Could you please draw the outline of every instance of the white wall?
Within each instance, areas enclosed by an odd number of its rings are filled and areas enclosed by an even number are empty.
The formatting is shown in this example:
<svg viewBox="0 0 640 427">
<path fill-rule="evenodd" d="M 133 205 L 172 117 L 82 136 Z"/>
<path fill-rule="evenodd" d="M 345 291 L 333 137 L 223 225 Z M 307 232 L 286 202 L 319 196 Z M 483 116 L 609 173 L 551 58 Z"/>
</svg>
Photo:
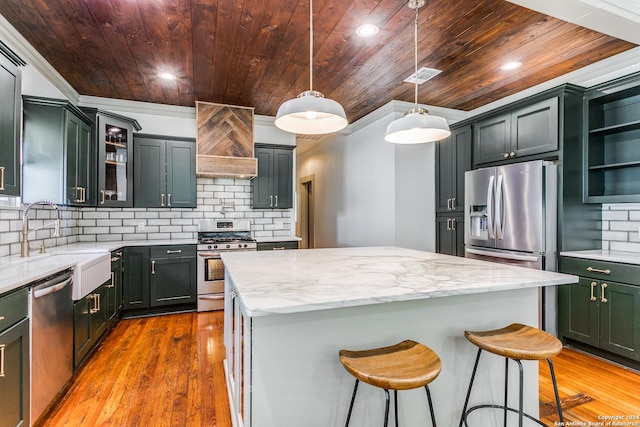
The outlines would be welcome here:
<svg viewBox="0 0 640 427">
<path fill-rule="evenodd" d="M 435 250 L 434 144 L 423 144 L 412 146 L 402 146 L 388 143 L 383 139 L 387 124 L 399 116 L 395 114 L 388 114 L 346 136 L 340 135 L 317 142 L 313 148 L 298 154 L 298 178 L 315 174 L 315 237 L 316 247 L 392 245 L 425 250 Z"/>
</svg>

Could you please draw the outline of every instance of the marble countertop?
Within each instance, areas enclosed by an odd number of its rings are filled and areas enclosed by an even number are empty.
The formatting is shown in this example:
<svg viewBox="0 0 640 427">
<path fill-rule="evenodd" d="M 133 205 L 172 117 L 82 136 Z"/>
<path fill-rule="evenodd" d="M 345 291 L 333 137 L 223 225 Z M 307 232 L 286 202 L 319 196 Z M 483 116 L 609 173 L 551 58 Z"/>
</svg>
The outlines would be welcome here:
<svg viewBox="0 0 640 427">
<path fill-rule="evenodd" d="M 89 262 L 107 252 L 129 246 L 176 245 L 195 244 L 195 240 L 138 240 L 134 241 L 96 242 L 70 244 L 47 249 L 47 253 L 43 254 L 32 251 L 30 257 L 10 256 L 0 258 L 0 295 L 22 287 L 30 283 L 85 262 Z"/>
<path fill-rule="evenodd" d="M 597 249 L 597 250 L 572 251 L 562 252 L 559 254 L 563 256 L 594 260 L 625 263 L 629 264 L 640 265 L 640 253 L 617 251 L 613 251 Z"/>
<path fill-rule="evenodd" d="M 393 247 L 367 247 L 281 251 L 231 252 L 221 254 L 224 264 L 238 291 L 241 306 L 246 314 L 253 317 L 274 314 L 292 313 L 398 301 L 411 300 L 574 283 L 578 281 L 577 276 L 537 270 L 433 253 Z"/>
</svg>

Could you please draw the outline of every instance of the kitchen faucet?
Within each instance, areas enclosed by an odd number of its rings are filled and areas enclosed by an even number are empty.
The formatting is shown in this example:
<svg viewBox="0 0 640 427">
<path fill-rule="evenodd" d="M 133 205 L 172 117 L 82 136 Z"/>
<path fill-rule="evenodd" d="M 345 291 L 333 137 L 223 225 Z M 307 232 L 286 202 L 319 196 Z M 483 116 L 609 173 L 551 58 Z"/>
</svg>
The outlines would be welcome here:
<svg viewBox="0 0 640 427">
<path fill-rule="evenodd" d="M 29 257 L 28 226 L 28 213 L 33 205 L 45 205 L 52 206 L 56 211 L 56 220 L 52 222 L 43 225 L 30 231 L 36 231 L 51 225 L 54 224 L 54 237 L 61 237 L 60 228 L 60 211 L 57 205 L 52 202 L 43 200 L 24 205 L 24 210 L 22 220 L 22 230 L 21 253 L 21 257 Z"/>
</svg>

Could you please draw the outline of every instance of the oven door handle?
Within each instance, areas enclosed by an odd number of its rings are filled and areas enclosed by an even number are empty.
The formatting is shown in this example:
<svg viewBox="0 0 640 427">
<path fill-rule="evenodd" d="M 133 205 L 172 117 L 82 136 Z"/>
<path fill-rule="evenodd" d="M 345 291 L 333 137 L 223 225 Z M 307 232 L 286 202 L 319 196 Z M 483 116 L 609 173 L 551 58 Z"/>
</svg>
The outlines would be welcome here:
<svg viewBox="0 0 640 427">
<path fill-rule="evenodd" d="M 220 253 L 198 253 L 199 256 L 203 258 L 220 258 Z"/>
</svg>

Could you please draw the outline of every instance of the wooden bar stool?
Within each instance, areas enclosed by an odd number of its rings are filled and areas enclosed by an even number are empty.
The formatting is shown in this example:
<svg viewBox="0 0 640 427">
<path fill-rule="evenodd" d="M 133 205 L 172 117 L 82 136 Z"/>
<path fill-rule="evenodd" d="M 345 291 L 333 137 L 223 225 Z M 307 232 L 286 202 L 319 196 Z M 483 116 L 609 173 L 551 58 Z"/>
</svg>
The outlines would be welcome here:
<svg viewBox="0 0 640 427">
<path fill-rule="evenodd" d="M 424 387 L 427 395 L 432 422 L 432 426 L 436 427 L 435 415 L 428 385 L 438 376 L 441 370 L 441 362 L 437 354 L 429 348 L 412 340 L 406 340 L 397 344 L 387 347 L 359 351 L 339 350 L 339 357 L 346 370 L 356 378 L 345 427 L 348 427 L 358 387 L 359 381 L 384 389 L 386 399 L 384 427 L 388 425 L 390 397 L 389 390 L 394 390 L 395 425 L 398 426 L 398 402 L 397 391 Z"/>
<path fill-rule="evenodd" d="M 504 328 L 495 330 L 477 332 L 465 331 L 465 337 L 479 348 L 474 366 L 468 391 L 466 397 L 459 426 L 464 426 L 468 427 L 467 420 L 468 415 L 473 411 L 484 408 L 491 408 L 504 409 L 504 426 L 507 427 L 507 411 L 518 413 L 519 427 L 523 426 L 524 416 L 542 426 L 547 425 L 523 411 L 523 369 L 521 360 L 547 360 L 550 370 L 560 422 L 562 426 L 564 421 L 551 357 L 557 355 L 563 348 L 561 341 L 545 331 L 521 324 L 512 324 Z M 505 382 L 504 405 L 483 404 L 475 406 L 467 410 L 469 400 L 482 349 L 505 358 Z M 519 406 L 517 410 L 507 406 L 508 390 L 508 369 L 509 359 L 513 360 L 519 365 Z"/>
</svg>

